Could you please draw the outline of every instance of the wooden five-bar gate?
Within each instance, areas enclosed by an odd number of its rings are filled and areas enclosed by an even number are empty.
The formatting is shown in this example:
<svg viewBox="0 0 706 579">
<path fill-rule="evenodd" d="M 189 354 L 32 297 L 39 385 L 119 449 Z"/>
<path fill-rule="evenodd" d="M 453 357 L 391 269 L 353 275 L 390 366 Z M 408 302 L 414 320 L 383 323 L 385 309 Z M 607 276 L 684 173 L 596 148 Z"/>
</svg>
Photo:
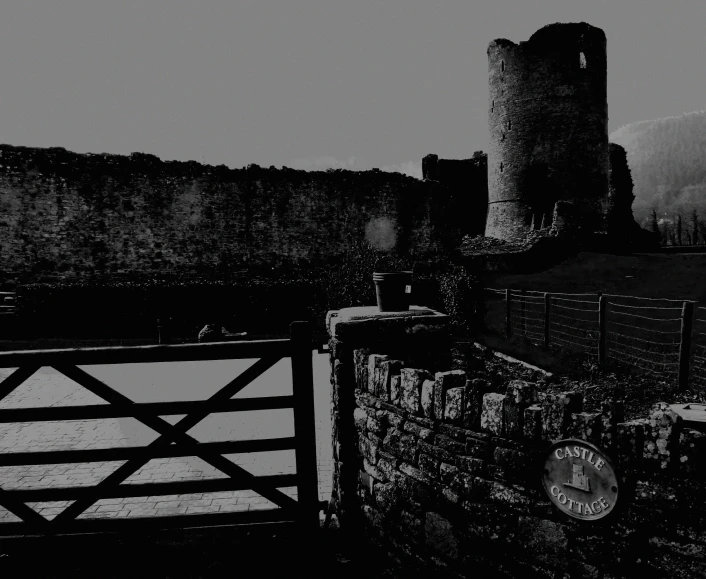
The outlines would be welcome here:
<svg viewBox="0 0 706 579">
<path fill-rule="evenodd" d="M 289 339 L 196 344 L 0 352 L 0 367 L 17 369 L 0 383 L 0 401 L 43 366 L 50 366 L 109 403 L 96 405 L 0 409 L 0 423 L 98 419 L 132 417 L 156 431 L 160 436 L 150 444 L 143 446 L 96 449 L 0 453 L 0 467 L 30 465 L 117 461 L 127 461 L 95 486 L 0 490 L 0 504 L 22 520 L 0 524 L 0 536 L 72 534 L 249 524 L 254 523 L 295 523 L 312 532 L 319 527 L 319 513 L 324 505 L 318 499 L 312 362 L 312 350 L 316 349 L 307 322 L 293 322 Z M 176 362 L 226 359 L 258 359 L 253 364 L 207 400 L 146 403 L 136 403 L 86 372 L 79 365 Z M 251 489 L 278 506 L 269 510 L 110 519 L 77 518 L 97 501 L 108 498 L 175 495 L 245 490 Z M 201 442 L 186 433 L 212 413 L 277 409 L 292 408 L 294 416 L 294 437 L 217 442 Z M 193 481 L 129 484 L 121 484 L 152 459 L 197 456 L 223 473 L 225 477 Z M 287 450 L 294 449 L 296 458 L 296 474 L 255 476 L 223 455 L 230 454 Z M 293 395 L 233 399 L 237 393 L 283 358 L 291 358 Z M 74 501 L 51 521 L 30 508 L 27 502 Z M 173 425 L 163 419 L 163 415 L 186 415 Z M 297 487 L 297 500 L 278 489 Z"/>
</svg>

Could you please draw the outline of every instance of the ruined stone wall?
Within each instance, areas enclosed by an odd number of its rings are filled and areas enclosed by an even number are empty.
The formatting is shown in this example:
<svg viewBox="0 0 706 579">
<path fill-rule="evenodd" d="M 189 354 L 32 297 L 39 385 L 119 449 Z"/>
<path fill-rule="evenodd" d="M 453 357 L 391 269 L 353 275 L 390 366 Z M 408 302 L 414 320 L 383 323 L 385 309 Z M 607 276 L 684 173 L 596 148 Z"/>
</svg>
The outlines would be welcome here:
<svg viewBox="0 0 706 579">
<path fill-rule="evenodd" d="M 402 358 L 393 338 L 383 345 L 374 338 L 389 321 L 352 316 L 344 309 L 329 318 L 332 341 L 333 433 L 339 433 L 335 446 L 339 511 L 344 513 L 341 529 L 353 527 L 358 536 L 370 538 L 400 560 L 442 577 L 447 572 L 469 577 L 694 577 L 706 575 L 706 510 L 702 498 L 705 489 L 706 434 L 685 428 L 682 419 L 665 404 L 658 403 L 644 419 L 625 422 L 622 403 L 606 399 L 600 412 L 582 412 L 583 397 L 577 392 L 545 394 L 543 384 L 516 379 L 501 383 L 473 376 L 473 368 L 453 369 L 438 357 L 432 367 Z M 598 445 L 616 467 L 619 489 L 616 503 L 607 503 L 608 517 L 581 522 L 562 513 L 549 500 L 540 483 L 546 452 L 552 442 L 572 438 Z M 419 323 L 414 335 L 427 340 L 432 335 Z"/>
<path fill-rule="evenodd" d="M 609 170 L 606 57 L 606 38 L 602 30 L 585 24 L 550 24 L 534 33 L 528 41 L 517 44 L 505 39 L 494 40 L 488 47 L 489 71 L 489 117 L 490 145 L 488 155 L 489 207 L 485 235 L 508 240 L 523 235 L 534 222 L 536 228 L 552 219 L 555 203 L 560 200 L 567 204 L 578 203 L 574 227 L 594 231 L 602 229 L 603 201 L 608 195 Z"/>
<path fill-rule="evenodd" d="M 422 161 L 423 179 L 437 181 L 447 187 L 451 196 L 455 200 L 454 207 L 450 207 L 448 211 L 449 219 L 455 214 L 462 215 L 466 222 L 467 234 L 472 236 L 483 235 L 485 228 L 486 217 L 488 205 L 488 184 L 487 155 L 478 150 L 471 159 L 441 159 L 436 155 L 431 154 L 424 157 Z"/>
<path fill-rule="evenodd" d="M 164 162 L 152 155 L 134 154 L 129 156 L 78 154 L 60 148 L 38 149 L 1 145 L 0 150 L 0 269 L 4 283 L 29 281 L 48 274 L 85 276 L 91 274 L 208 272 L 262 266 L 272 262 L 312 263 L 342 254 L 352 243 L 367 239 L 395 247 L 416 256 L 456 247 L 465 233 L 465 222 L 454 209 L 457 200 L 441 184 L 377 170 L 361 172 L 343 171 L 311 172 L 251 166 L 245 169 L 206 166 L 195 162 Z"/>
</svg>

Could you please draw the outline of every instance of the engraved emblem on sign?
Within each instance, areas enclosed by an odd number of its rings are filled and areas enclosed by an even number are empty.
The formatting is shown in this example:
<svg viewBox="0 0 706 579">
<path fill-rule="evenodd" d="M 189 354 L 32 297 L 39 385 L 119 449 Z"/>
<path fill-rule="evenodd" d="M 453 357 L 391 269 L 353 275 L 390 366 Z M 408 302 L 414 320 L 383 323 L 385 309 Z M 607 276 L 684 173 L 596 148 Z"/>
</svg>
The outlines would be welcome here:
<svg viewBox="0 0 706 579">
<path fill-rule="evenodd" d="M 584 475 L 584 466 L 575 464 L 573 466 L 573 479 L 570 481 L 564 483 L 564 486 L 568 486 L 573 488 L 587 492 L 590 492 L 590 479 Z"/>
<path fill-rule="evenodd" d="M 601 449 L 584 441 L 571 439 L 557 442 L 547 451 L 543 474 L 543 486 L 552 503 L 561 511 L 574 518 L 584 520 L 593 520 L 602 518 L 614 510 L 618 493 L 618 478 L 611 462 Z"/>
</svg>

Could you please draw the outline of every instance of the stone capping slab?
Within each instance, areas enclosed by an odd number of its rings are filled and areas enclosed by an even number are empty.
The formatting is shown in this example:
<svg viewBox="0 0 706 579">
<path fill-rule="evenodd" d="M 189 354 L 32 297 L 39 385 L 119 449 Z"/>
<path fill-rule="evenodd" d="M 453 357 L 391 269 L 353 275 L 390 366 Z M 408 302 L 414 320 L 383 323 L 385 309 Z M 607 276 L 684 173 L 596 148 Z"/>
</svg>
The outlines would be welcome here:
<svg viewBox="0 0 706 579">
<path fill-rule="evenodd" d="M 402 323 L 408 320 L 414 324 L 420 324 L 443 325 L 449 323 L 449 316 L 425 307 L 412 305 L 409 310 L 397 312 L 380 312 L 377 306 L 366 306 L 345 308 L 328 312 L 326 318 L 326 327 L 330 336 L 337 337 L 337 328 L 338 324 L 353 325 L 377 325 L 382 322 L 392 321 Z"/>
</svg>

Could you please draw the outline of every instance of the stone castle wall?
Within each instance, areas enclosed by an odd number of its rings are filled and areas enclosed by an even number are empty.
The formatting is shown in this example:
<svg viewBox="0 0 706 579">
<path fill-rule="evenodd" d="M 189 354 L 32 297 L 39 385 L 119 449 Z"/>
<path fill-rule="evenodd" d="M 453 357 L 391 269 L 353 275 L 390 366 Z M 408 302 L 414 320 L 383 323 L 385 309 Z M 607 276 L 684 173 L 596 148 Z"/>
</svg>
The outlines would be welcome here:
<svg viewBox="0 0 706 579">
<path fill-rule="evenodd" d="M 549 25 L 534 33 L 528 41 L 517 44 L 505 39 L 494 40 L 488 47 L 489 77 L 489 118 L 490 146 L 488 154 L 489 207 L 485 235 L 508 240 L 523 236 L 533 223 L 538 229 L 544 219 L 547 226 L 551 223 L 556 202 L 561 200 L 560 211 L 573 217 L 572 226 L 594 231 L 602 229 L 603 203 L 608 194 L 609 174 L 606 38 L 602 30 L 584 23 Z M 562 205 L 577 205 L 576 211 Z"/>
<path fill-rule="evenodd" d="M 425 156 L 422 160 L 423 179 L 427 180 L 436 181 L 447 187 L 451 193 L 459 200 L 457 206 L 465 215 L 467 222 L 467 234 L 471 236 L 483 235 L 485 229 L 486 217 L 488 206 L 488 180 L 487 155 L 479 151 L 469 159 L 441 159 L 436 155 L 432 154 Z"/>
<path fill-rule="evenodd" d="M 152 155 L 134 154 L 130 156 L 78 154 L 59 148 L 38 149 L 1 145 L 0 150 L 0 268 L 4 283 L 30 281 L 45 275 L 83 276 L 92 274 L 209 272 L 260 266 L 287 261 L 301 264 L 320 262 L 346 252 L 352 244 L 367 240 L 386 250 L 393 247 L 418 257 L 457 247 L 466 231 L 465 213 L 459 208 L 464 201 L 440 184 L 377 170 L 360 172 L 346 171 L 309 172 L 283 169 L 208 167 L 195 162 L 164 162 Z"/>
<path fill-rule="evenodd" d="M 519 380 L 496 383 L 452 367 L 441 353 L 425 363 L 404 356 L 415 348 L 398 349 L 400 337 L 413 335 L 412 344 L 436 343 L 444 333 L 444 320 L 430 313 L 393 319 L 372 311 L 366 316 L 343 310 L 329 314 L 332 355 L 335 485 L 342 528 L 360 537 L 370 538 L 397 559 L 439 576 L 538 577 L 694 577 L 706 574 L 706 509 L 701 498 L 706 488 L 706 434 L 684 427 L 681 417 L 664 404 L 657 404 L 645 419 L 625 421 L 622 402 L 605 400 L 600 412 L 584 413 L 580 392 L 546 393 L 544 383 Z M 540 483 L 547 449 L 553 442 L 571 438 L 597 445 L 611 460 L 618 474 L 619 496 L 614 504 L 606 503 L 609 515 L 599 520 L 583 521 L 569 517 L 552 504 Z M 388 336 L 384 345 L 376 338 L 380 333 Z"/>
</svg>

